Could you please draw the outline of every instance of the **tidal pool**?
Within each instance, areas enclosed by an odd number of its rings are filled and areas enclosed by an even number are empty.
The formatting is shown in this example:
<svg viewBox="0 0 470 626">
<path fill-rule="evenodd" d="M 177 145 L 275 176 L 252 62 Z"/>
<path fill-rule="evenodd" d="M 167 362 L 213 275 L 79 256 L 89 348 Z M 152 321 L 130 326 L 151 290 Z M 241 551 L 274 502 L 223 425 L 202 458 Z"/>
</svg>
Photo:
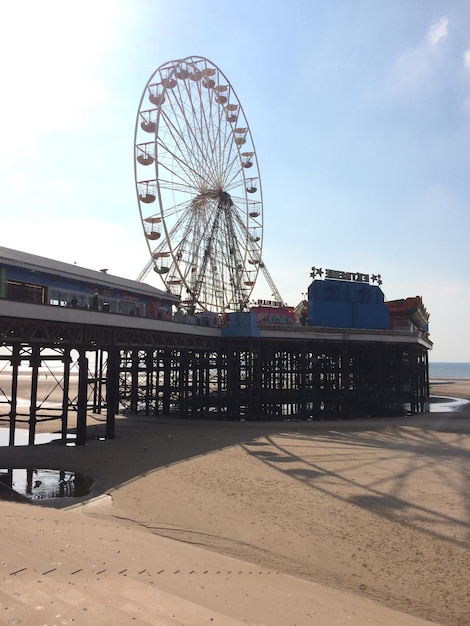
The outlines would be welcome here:
<svg viewBox="0 0 470 626">
<path fill-rule="evenodd" d="M 76 472 L 53 469 L 15 469 L 8 468 L 6 469 L 0 469 L 0 482 L 21 495 L 31 500 L 37 500 L 59 498 L 70 498 L 86 496 L 90 493 L 93 485 L 93 481 L 90 477 Z"/>
</svg>

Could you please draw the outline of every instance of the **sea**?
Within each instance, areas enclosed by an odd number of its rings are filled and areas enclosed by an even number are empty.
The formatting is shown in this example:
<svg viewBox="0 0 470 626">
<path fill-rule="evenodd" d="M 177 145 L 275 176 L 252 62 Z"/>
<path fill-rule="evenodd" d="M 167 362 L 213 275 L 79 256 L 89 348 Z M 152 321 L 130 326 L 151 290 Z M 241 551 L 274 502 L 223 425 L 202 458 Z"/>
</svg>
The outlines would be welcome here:
<svg viewBox="0 0 470 626">
<path fill-rule="evenodd" d="M 429 361 L 429 377 L 430 381 L 451 379 L 456 380 L 470 380 L 470 363 L 466 362 L 433 362 Z"/>
</svg>

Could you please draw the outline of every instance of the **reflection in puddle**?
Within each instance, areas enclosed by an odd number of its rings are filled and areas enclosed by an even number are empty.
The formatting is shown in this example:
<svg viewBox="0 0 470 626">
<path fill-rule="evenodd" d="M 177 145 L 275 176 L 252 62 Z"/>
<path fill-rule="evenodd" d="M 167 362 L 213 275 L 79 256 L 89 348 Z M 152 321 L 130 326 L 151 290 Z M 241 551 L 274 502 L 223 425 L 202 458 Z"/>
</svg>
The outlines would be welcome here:
<svg viewBox="0 0 470 626">
<path fill-rule="evenodd" d="M 93 480 L 87 476 L 79 473 L 69 471 L 49 469 L 0 469 L 0 481 L 9 488 L 31 500 L 38 500 L 52 498 L 60 498 L 81 497 L 89 494 L 93 484 Z"/>
<path fill-rule="evenodd" d="M 431 396 L 429 404 L 429 412 L 452 412 L 461 410 L 466 409 L 470 409 L 470 401 L 466 399 L 450 397 L 440 396 Z"/>
<path fill-rule="evenodd" d="M 35 433 L 35 444 L 46 444 L 55 441 L 59 441 L 61 438 L 61 432 L 57 432 L 53 433 Z M 15 431 L 15 445 L 28 445 L 28 430 L 25 428 L 17 428 Z M 8 446 L 9 440 L 9 429 L 7 428 L 0 427 L 0 446 Z M 68 438 L 72 439 L 76 437 L 74 433 L 68 434 Z"/>
</svg>

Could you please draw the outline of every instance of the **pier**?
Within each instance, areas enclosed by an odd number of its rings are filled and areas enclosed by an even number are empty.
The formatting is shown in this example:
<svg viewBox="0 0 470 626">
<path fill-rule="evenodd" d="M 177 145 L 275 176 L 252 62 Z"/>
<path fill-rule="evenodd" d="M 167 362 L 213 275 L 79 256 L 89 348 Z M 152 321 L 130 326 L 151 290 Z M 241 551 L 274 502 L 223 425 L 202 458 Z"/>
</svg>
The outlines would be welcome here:
<svg viewBox="0 0 470 626">
<path fill-rule="evenodd" d="M 426 411 L 429 394 L 428 363 L 429 340 L 426 334 L 379 330 L 316 328 L 302 325 L 260 327 L 245 336 L 231 336 L 221 328 L 117 315 L 109 313 L 2 300 L 0 317 L 1 373 L 0 425 L 7 425 L 10 431 L 9 444 L 15 446 L 15 430 L 20 424 L 29 431 L 29 444 L 33 446 L 38 425 L 60 418 L 62 439 L 66 442 L 71 423 L 76 430 L 76 445 L 85 445 L 87 438 L 87 415 L 91 412 L 105 416 L 105 437 L 114 438 L 117 413 L 141 413 L 190 419 L 237 420 L 311 420 L 360 416 L 374 417 Z M 53 407 L 41 394 L 47 372 L 52 372 L 60 398 Z M 19 401 L 21 379 L 26 377 L 28 385 L 27 400 Z"/>
</svg>

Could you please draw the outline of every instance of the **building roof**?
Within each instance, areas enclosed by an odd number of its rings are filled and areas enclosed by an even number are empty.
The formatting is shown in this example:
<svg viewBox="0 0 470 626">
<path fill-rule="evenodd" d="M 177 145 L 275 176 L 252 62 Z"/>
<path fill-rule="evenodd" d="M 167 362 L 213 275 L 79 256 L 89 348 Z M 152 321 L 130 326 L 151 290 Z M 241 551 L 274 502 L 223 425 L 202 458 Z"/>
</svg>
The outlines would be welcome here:
<svg viewBox="0 0 470 626">
<path fill-rule="evenodd" d="M 154 297 L 163 298 L 175 302 L 179 302 L 180 298 L 168 292 L 156 288 L 148 284 L 116 276 L 103 271 L 94 270 L 32 254 L 0 246 L 0 264 L 39 270 L 67 278 L 71 278 L 77 280 L 86 280 L 97 283 L 101 285 L 116 288 L 122 288 L 132 292 Z"/>
</svg>

